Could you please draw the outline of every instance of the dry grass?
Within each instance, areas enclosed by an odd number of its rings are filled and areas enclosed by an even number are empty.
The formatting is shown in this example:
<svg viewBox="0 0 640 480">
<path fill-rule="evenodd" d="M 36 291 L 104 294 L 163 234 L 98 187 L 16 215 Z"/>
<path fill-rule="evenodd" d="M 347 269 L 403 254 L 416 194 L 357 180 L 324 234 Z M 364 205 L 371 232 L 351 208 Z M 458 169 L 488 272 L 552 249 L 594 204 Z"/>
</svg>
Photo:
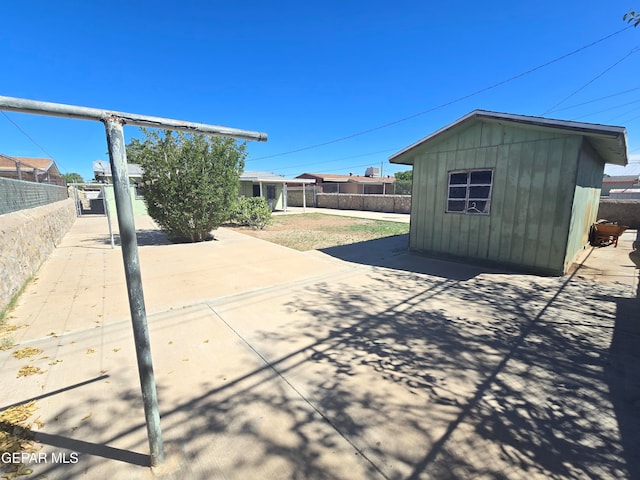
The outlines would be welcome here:
<svg viewBox="0 0 640 480">
<path fill-rule="evenodd" d="M 274 216 L 269 226 L 262 230 L 254 230 L 244 227 L 235 227 L 234 229 L 243 233 L 291 248 L 302 251 L 318 249 L 367 241 L 390 236 L 405 234 L 409 232 L 409 224 L 393 222 L 329 215 L 317 213 L 303 214 Z"/>
</svg>

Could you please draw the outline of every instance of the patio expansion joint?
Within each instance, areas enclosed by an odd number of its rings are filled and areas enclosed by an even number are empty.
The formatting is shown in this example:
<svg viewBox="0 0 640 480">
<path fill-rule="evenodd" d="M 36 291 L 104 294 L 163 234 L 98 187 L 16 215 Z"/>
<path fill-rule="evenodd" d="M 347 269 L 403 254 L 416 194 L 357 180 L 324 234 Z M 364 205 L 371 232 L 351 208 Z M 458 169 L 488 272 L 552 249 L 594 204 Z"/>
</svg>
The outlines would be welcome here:
<svg viewBox="0 0 640 480">
<path fill-rule="evenodd" d="M 352 448 L 384 479 L 390 480 L 390 478 L 367 454 L 352 441 L 348 435 L 341 430 L 337 424 L 333 421 L 299 389 L 271 362 L 262 354 L 239 332 L 230 325 L 223 317 L 212 305 L 207 305 L 211 312 L 239 339 L 246 345 L 248 349 L 256 355 L 265 366 L 269 369 L 283 382 L 303 401 Z"/>
</svg>

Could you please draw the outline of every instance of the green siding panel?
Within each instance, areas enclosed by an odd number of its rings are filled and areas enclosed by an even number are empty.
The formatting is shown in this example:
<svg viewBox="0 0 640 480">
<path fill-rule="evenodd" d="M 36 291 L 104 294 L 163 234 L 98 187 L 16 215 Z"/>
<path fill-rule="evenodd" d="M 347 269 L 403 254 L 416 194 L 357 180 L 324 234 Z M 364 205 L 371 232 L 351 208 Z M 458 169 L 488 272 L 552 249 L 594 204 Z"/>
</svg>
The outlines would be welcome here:
<svg viewBox="0 0 640 480">
<path fill-rule="evenodd" d="M 581 145 L 576 176 L 576 184 L 573 199 L 567 246 L 564 261 L 565 269 L 571 264 L 588 243 L 588 234 L 590 226 L 596 221 L 597 212 L 599 204 L 604 164 L 588 142 L 584 141 Z"/>
</svg>

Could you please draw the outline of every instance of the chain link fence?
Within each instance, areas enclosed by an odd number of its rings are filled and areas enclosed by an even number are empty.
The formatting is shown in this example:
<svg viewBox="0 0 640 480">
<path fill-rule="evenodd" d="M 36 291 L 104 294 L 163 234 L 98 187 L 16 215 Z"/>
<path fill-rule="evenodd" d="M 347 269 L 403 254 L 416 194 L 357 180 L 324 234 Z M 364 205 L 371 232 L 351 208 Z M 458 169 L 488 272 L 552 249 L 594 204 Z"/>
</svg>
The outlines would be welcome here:
<svg viewBox="0 0 640 480">
<path fill-rule="evenodd" d="M 0 178 L 0 215 L 12 212 L 36 207 L 67 199 L 68 195 L 67 187 L 62 186 L 45 184 L 4 178 Z"/>
</svg>

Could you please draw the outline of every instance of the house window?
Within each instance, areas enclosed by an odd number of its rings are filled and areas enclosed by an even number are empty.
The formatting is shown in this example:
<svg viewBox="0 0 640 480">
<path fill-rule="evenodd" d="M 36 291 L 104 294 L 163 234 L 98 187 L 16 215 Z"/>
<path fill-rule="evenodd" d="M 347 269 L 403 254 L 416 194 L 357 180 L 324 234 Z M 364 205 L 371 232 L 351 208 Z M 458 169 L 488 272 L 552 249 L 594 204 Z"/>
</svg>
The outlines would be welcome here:
<svg viewBox="0 0 640 480">
<path fill-rule="evenodd" d="M 135 198 L 138 199 L 142 199 L 144 198 L 143 193 L 143 185 L 140 183 L 135 183 L 134 186 L 135 194 Z"/>
<path fill-rule="evenodd" d="M 267 185 L 267 200 L 272 200 L 276 199 L 276 186 L 274 185 Z"/>
<path fill-rule="evenodd" d="M 259 184 L 255 184 L 253 185 L 253 189 L 252 191 L 253 197 L 260 197 L 261 195 L 261 189 Z"/>
<path fill-rule="evenodd" d="M 449 172 L 448 191 L 446 213 L 478 214 L 487 216 L 490 212 L 491 194 L 492 188 L 493 170 L 469 170 L 467 171 L 455 171 Z"/>
</svg>

